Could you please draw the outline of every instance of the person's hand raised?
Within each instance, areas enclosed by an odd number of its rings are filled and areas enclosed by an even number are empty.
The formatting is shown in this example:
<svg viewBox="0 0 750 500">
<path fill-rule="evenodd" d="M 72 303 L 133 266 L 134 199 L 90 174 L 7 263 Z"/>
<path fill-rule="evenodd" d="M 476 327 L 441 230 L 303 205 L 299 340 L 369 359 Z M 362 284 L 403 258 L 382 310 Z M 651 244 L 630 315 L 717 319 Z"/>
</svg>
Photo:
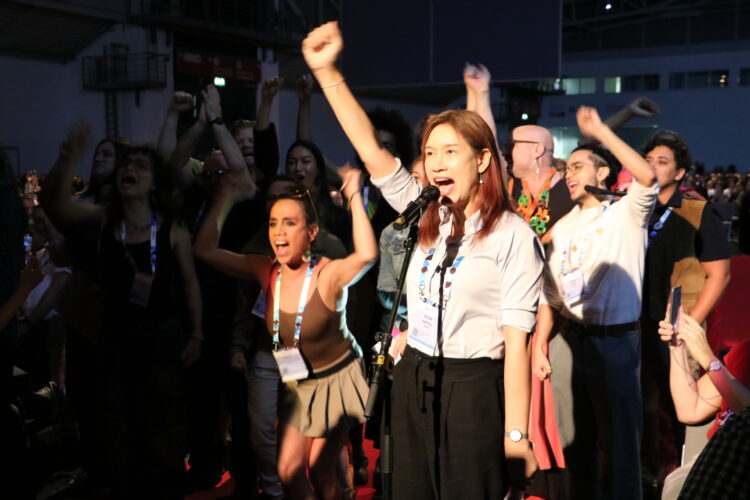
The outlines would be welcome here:
<svg viewBox="0 0 750 500">
<path fill-rule="evenodd" d="M 82 158 L 87 147 L 90 141 L 92 132 L 88 124 L 82 122 L 78 122 L 67 129 L 65 139 L 61 145 L 60 152 L 61 156 L 65 156 L 74 160 Z"/>
<path fill-rule="evenodd" d="M 282 77 L 274 76 L 263 81 L 261 89 L 261 95 L 262 99 L 267 100 L 272 100 L 278 93 L 281 89 L 284 81 Z"/>
<path fill-rule="evenodd" d="M 576 116 L 579 129 L 582 135 L 593 138 L 597 138 L 597 134 L 606 126 L 602 121 L 596 109 L 592 107 L 582 106 L 578 110 Z"/>
<path fill-rule="evenodd" d="M 361 191 L 364 179 L 361 170 L 350 165 L 347 164 L 337 170 L 342 182 L 341 191 L 349 202 L 354 194 Z"/>
<path fill-rule="evenodd" d="M 222 112 L 220 102 L 220 97 L 218 89 L 213 84 L 209 84 L 202 92 L 203 100 L 204 100 L 206 117 L 209 122 L 218 117 L 222 117 Z"/>
<path fill-rule="evenodd" d="M 467 63 L 464 69 L 463 77 L 467 90 L 476 93 L 484 92 L 489 90 L 491 75 L 488 69 L 482 64 L 475 65 Z"/>
<path fill-rule="evenodd" d="M 343 47 L 343 39 L 337 21 L 332 21 L 318 27 L 309 33 L 302 43 L 302 52 L 305 60 L 310 69 L 314 72 L 334 66 Z"/>
<path fill-rule="evenodd" d="M 299 78 L 296 83 L 296 92 L 297 96 L 300 101 L 309 100 L 312 92 L 313 82 L 312 76 L 306 73 Z"/>
<path fill-rule="evenodd" d="M 641 96 L 637 98 L 628 105 L 629 110 L 636 116 L 641 117 L 652 117 L 661 114 L 661 110 L 658 104 L 649 98 Z"/>
<path fill-rule="evenodd" d="M 176 91 L 173 95 L 170 105 L 171 109 L 179 113 L 190 110 L 193 106 L 194 103 L 192 94 L 182 91 Z"/>
</svg>

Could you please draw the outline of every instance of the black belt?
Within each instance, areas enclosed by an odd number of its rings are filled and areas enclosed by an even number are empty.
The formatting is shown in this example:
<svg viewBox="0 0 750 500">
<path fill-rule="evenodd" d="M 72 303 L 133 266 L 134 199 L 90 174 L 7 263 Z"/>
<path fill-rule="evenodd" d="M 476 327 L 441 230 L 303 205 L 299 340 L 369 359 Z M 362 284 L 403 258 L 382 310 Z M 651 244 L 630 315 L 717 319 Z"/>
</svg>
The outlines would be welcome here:
<svg viewBox="0 0 750 500">
<path fill-rule="evenodd" d="M 568 329 L 587 336 L 604 337 L 620 337 L 634 331 L 639 331 L 639 322 L 634 322 L 624 323 L 612 325 L 603 325 L 587 324 L 581 323 L 568 319 Z"/>
</svg>

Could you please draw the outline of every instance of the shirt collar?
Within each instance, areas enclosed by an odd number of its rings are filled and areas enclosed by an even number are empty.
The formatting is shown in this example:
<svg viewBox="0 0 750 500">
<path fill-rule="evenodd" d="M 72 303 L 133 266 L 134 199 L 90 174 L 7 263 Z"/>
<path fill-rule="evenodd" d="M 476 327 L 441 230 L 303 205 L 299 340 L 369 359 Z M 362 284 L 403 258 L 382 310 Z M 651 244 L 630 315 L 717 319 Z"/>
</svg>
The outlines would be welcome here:
<svg viewBox="0 0 750 500">
<path fill-rule="evenodd" d="M 439 209 L 440 222 L 439 227 L 439 232 L 442 237 L 447 240 L 450 236 L 452 231 L 452 214 L 448 207 L 442 206 Z M 466 219 L 464 226 L 464 238 L 471 237 L 483 227 L 483 223 L 481 219 L 481 210 L 477 210 L 476 212 Z"/>
<path fill-rule="evenodd" d="M 675 192 L 670 198 L 664 206 L 677 208 L 681 207 L 681 205 L 683 198 L 681 190 L 680 191 L 679 186 L 675 191 Z"/>
</svg>

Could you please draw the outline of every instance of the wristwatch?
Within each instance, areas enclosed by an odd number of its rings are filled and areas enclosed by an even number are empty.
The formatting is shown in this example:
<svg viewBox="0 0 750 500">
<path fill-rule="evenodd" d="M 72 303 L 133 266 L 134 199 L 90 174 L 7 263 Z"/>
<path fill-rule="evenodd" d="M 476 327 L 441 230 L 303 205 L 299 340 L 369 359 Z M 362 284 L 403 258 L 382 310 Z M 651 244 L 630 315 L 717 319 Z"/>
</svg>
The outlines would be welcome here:
<svg viewBox="0 0 750 500">
<path fill-rule="evenodd" d="M 520 430 L 516 429 L 512 429 L 512 430 L 505 432 L 505 437 L 507 437 L 513 442 L 519 442 L 523 439 L 528 439 L 530 435 L 521 432 Z"/>
<path fill-rule="evenodd" d="M 708 372 L 713 371 L 718 371 L 722 368 L 722 364 L 720 360 L 716 359 L 713 359 L 709 364 L 706 371 Z"/>
<path fill-rule="evenodd" d="M 210 121 L 209 123 L 210 125 L 214 125 L 215 124 L 220 125 L 224 123 L 222 118 L 221 116 L 217 116 L 217 117 Z"/>
</svg>

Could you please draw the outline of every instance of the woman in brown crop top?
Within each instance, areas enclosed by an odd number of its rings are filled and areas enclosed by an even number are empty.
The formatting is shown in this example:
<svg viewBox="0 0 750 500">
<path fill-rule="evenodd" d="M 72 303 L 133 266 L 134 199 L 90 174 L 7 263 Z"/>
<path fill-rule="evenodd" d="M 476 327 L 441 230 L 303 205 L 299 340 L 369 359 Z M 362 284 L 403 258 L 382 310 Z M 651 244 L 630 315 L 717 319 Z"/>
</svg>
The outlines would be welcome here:
<svg viewBox="0 0 750 500">
<path fill-rule="evenodd" d="M 342 191 L 351 204 L 354 252 L 345 258 L 333 260 L 310 255 L 309 249 L 318 232 L 317 213 L 308 192 L 295 193 L 278 199 L 271 208 L 269 222 L 269 239 L 276 259 L 258 255 L 239 254 L 218 248 L 219 236 L 225 219 L 233 204 L 255 190 L 246 171 L 227 173 L 196 239 L 194 250 L 197 256 L 220 271 L 237 278 L 258 280 L 268 299 L 265 308 L 268 331 L 279 335 L 274 338 L 276 354 L 297 354 L 296 347 L 309 371 L 308 375 L 287 385 L 287 403 L 281 416 L 278 470 L 287 498 L 339 498 L 341 493 L 336 474 L 338 457 L 347 437 L 349 426 L 363 421 L 367 389 L 358 346 L 347 329 L 344 314 L 346 303 L 346 289 L 362 275 L 377 257 L 377 244 L 360 195 L 361 175 L 359 170 L 347 167 L 341 169 Z M 282 377 L 287 369 L 277 356 Z"/>
</svg>

